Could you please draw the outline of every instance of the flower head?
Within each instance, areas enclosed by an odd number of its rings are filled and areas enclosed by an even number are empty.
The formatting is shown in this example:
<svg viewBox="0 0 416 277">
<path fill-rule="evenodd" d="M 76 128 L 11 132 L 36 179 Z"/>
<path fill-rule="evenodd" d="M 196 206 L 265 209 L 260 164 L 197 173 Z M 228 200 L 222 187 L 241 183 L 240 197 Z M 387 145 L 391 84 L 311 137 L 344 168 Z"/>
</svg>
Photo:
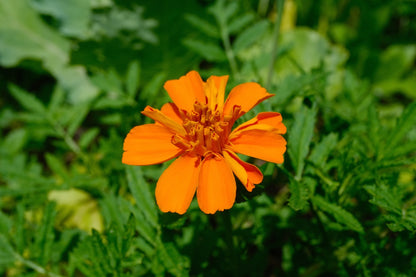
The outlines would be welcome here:
<svg viewBox="0 0 416 277">
<path fill-rule="evenodd" d="M 134 127 L 125 138 L 122 162 L 131 165 L 148 165 L 160 163 L 177 158 L 161 175 L 156 186 L 156 198 L 159 208 L 164 212 L 175 212 L 181 214 L 186 212 L 196 192 L 200 209 L 207 214 L 231 208 L 235 201 L 236 193 L 236 183 L 233 173 L 242 183 L 248 191 L 252 191 L 255 185 L 262 182 L 263 175 L 257 167 L 241 160 L 236 154 L 237 153 L 276 163 L 283 163 L 283 155 L 286 150 L 286 141 L 281 135 L 287 132 L 279 112 L 263 112 L 232 130 L 232 127 L 237 119 L 259 103 L 273 96 L 258 84 L 252 82 L 241 84 L 233 88 L 224 103 L 225 88 L 229 76 L 211 76 L 205 83 L 195 70 L 176 80 L 170 80 L 165 83 L 164 87 L 173 101 L 162 106 L 161 111 L 148 106 L 142 113 L 154 120 L 155 124 L 147 124 Z"/>
</svg>

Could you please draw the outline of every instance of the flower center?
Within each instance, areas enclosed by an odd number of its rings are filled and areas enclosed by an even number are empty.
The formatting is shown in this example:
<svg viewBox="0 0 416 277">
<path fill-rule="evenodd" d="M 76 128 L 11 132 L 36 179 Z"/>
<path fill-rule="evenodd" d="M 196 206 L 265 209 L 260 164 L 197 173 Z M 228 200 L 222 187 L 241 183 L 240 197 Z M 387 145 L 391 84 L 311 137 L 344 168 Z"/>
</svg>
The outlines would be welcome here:
<svg viewBox="0 0 416 277">
<path fill-rule="evenodd" d="M 210 153 L 212 154 L 221 153 L 228 141 L 228 136 L 235 119 L 234 116 L 229 116 L 224 118 L 216 106 L 212 110 L 208 104 L 203 104 L 199 102 L 195 102 L 193 111 L 191 112 L 181 111 L 181 115 L 183 120 L 183 126 L 186 131 L 186 136 L 184 137 L 177 135 L 173 136 L 172 143 L 188 152 L 191 152 L 199 156 L 205 156 Z"/>
</svg>

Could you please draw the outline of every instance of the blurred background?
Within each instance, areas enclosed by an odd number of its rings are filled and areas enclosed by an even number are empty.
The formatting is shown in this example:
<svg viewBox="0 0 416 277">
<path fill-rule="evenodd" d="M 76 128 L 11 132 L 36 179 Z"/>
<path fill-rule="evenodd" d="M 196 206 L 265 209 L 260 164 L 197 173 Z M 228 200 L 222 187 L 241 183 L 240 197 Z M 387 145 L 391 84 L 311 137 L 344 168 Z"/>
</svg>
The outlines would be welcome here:
<svg viewBox="0 0 416 277">
<path fill-rule="evenodd" d="M 113 0 L 0 0 L 0 276 L 350 276 L 414 276 L 416 269 L 416 186 L 416 2 L 412 0 L 386 0 L 382 1 L 334 0 L 301 1 L 297 0 L 228 0 L 137 1 Z M 186 215 L 162 214 L 155 205 L 154 188 L 159 176 L 170 163 L 145 167 L 124 166 L 121 161 L 123 139 L 132 127 L 151 122 L 139 113 L 148 105 L 158 108 L 170 100 L 163 88 L 164 81 L 178 78 L 191 70 L 197 70 L 205 80 L 211 75 L 231 75 L 226 92 L 238 84 L 254 80 L 276 95 L 244 116 L 244 121 L 263 111 L 281 112 L 287 129 L 288 148 L 283 165 L 266 164 L 254 159 L 245 159 L 260 166 L 266 179 L 250 194 L 238 183 L 237 202 L 230 211 L 213 215 L 202 214 L 195 200 Z"/>
</svg>

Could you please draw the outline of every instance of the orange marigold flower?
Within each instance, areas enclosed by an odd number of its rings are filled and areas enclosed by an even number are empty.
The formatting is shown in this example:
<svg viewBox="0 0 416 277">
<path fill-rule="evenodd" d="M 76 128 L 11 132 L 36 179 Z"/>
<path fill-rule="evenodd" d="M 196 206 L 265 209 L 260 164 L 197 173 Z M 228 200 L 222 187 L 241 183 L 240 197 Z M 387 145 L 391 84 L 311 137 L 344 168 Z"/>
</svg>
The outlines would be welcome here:
<svg viewBox="0 0 416 277">
<path fill-rule="evenodd" d="M 239 153 L 275 163 L 283 163 L 283 155 L 286 150 L 286 141 L 281 135 L 286 133 L 286 128 L 279 113 L 275 112 L 263 112 L 232 130 L 233 125 L 237 119 L 259 103 L 273 96 L 258 84 L 252 82 L 241 84 L 233 88 L 224 103 L 224 95 L 228 76 L 211 76 L 205 83 L 196 71 L 192 71 L 177 80 L 170 80 L 165 83 L 164 87 L 173 101 L 162 106 L 161 111 L 148 106 L 142 113 L 154 120 L 155 124 L 147 124 L 134 127 L 125 138 L 122 162 L 131 165 L 148 165 L 161 163 L 178 157 L 161 175 L 156 186 L 156 200 L 161 211 L 185 214 L 196 192 L 199 206 L 202 211 L 209 214 L 231 208 L 235 202 L 236 192 L 236 183 L 233 172 L 248 191 L 252 191 L 255 185 L 262 182 L 263 175 L 257 167 L 241 160 L 235 153 Z"/>
</svg>

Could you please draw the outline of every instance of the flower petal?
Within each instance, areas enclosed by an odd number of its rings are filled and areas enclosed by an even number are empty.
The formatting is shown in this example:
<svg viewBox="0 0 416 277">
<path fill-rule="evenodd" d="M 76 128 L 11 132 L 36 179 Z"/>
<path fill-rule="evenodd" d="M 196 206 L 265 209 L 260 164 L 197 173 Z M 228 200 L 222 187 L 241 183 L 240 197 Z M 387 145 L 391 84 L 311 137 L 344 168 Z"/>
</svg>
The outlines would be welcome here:
<svg viewBox="0 0 416 277">
<path fill-rule="evenodd" d="M 186 212 L 193 198 L 198 182 L 198 178 L 200 171 L 200 158 L 187 155 L 184 155 L 175 160 L 162 174 L 158 180 L 155 193 L 157 204 L 162 212 L 173 212 L 183 214 Z"/>
<path fill-rule="evenodd" d="M 179 109 L 183 109 L 187 111 L 193 111 L 193 105 L 196 100 L 204 104 L 205 98 L 204 87 L 204 83 L 200 76 L 198 72 L 194 71 L 190 71 L 190 72 L 176 80 L 171 80 L 167 81 L 164 85 L 165 90 L 167 91 L 170 97 Z"/>
<path fill-rule="evenodd" d="M 275 129 L 280 134 L 285 134 L 287 130 L 285 126 L 282 122 L 282 117 L 280 113 L 274 112 L 262 112 L 257 115 L 257 116 L 242 124 L 233 130 L 231 137 L 234 135 L 236 135 L 240 132 L 244 130 L 253 129 L 255 129 L 259 127 L 259 125 L 265 125 L 269 127 L 271 128 L 269 129 Z"/>
<path fill-rule="evenodd" d="M 124 152 L 122 157 L 122 161 L 124 164 L 135 165 L 148 165 L 162 163 L 175 157 L 180 154 L 183 150 L 170 143 L 173 135 L 167 128 L 154 124 L 146 124 L 144 125 L 136 126 L 128 133 L 125 139 L 123 148 Z"/>
<path fill-rule="evenodd" d="M 167 103 L 162 106 L 161 111 L 164 114 L 168 117 L 172 119 L 181 125 L 182 125 L 183 121 L 181 117 L 178 109 L 175 104 L 171 103 Z"/>
<path fill-rule="evenodd" d="M 234 173 L 239 179 L 249 192 L 251 192 L 255 186 L 254 185 L 262 182 L 263 176 L 260 170 L 255 166 L 251 164 L 245 162 L 240 159 L 236 154 L 229 150 L 225 150 L 223 153 L 225 159 L 230 166 Z"/>
<path fill-rule="evenodd" d="M 226 85 L 229 77 L 230 76 L 227 75 L 223 76 L 213 76 L 209 77 L 204 87 L 205 89 L 205 95 L 207 96 L 208 100 L 209 107 L 213 110 L 218 109 L 222 114 L 222 110 L 224 105 L 224 98 Z"/>
<path fill-rule="evenodd" d="M 211 214 L 215 213 L 217 211 L 222 211 L 226 209 L 230 209 L 234 205 L 236 194 L 236 183 L 231 169 L 223 157 L 213 156 L 204 159 L 202 163 L 199 178 L 199 182 L 197 190 L 197 196 L 199 207 L 204 213 Z"/>
<path fill-rule="evenodd" d="M 143 112 L 141 113 L 161 124 L 171 131 L 171 132 L 185 136 L 186 132 L 182 125 L 181 125 L 173 119 L 169 117 L 157 109 L 155 109 L 149 106 L 147 106 Z"/>
<path fill-rule="evenodd" d="M 225 103 L 224 108 L 224 115 L 226 116 L 232 114 L 234 105 L 241 106 L 241 110 L 242 114 L 245 113 L 261 102 L 273 96 L 273 94 L 268 93 L 265 88 L 262 87 L 258 84 L 253 82 L 249 82 L 238 85 L 232 89 Z"/>
<path fill-rule="evenodd" d="M 243 130 L 230 136 L 231 149 L 236 152 L 271 162 L 278 163 L 283 163 L 284 158 L 283 155 L 286 150 L 286 140 L 280 135 L 278 131 L 269 130 L 261 128 L 255 129 Z M 267 126 L 268 125 L 262 124 L 257 127 Z"/>
</svg>

